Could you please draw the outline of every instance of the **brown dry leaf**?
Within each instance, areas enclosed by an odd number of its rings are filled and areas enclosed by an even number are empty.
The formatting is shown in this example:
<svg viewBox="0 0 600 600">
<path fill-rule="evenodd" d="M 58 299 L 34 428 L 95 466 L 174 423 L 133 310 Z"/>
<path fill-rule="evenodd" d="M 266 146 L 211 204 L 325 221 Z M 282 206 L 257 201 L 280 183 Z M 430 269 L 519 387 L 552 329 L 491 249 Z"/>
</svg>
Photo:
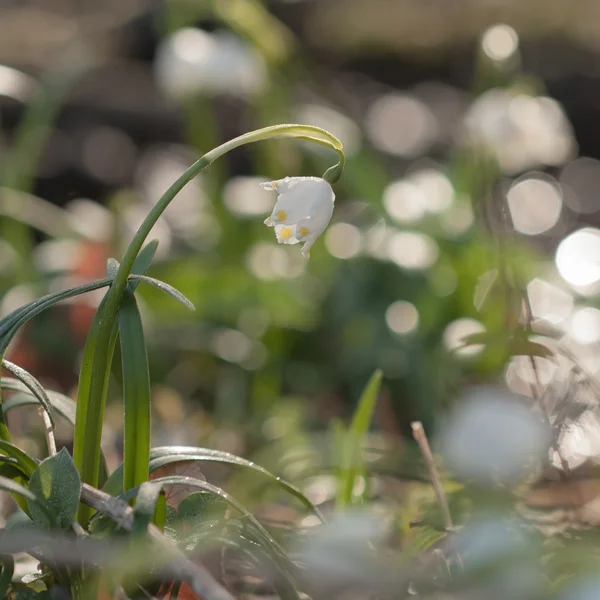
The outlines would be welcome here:
<svg viewBox="0 0 600 600">
<path fill-rule="evenodd" d="M 163 466 L 151 473 L 150 480 L 156 479 L 169 476 L 184 476 L 206 481 L 202 471 L 200 463 L 196 461 L 183 461 Z M 166 498 L 168 503 L 172 506 L 176 508 L 185 497 L 191 493 L 198 490 L 189 486 L 180 485 L 170 486 L 166 491 Z"/>
</svg>

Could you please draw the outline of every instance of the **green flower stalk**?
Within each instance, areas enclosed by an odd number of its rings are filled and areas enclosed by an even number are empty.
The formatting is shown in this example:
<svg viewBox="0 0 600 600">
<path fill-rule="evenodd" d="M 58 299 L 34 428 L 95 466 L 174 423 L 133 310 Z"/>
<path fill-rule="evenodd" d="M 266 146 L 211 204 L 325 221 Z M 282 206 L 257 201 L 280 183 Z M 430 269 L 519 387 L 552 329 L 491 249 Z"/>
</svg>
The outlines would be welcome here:
<svg viewBox="0 0 600 600">
<path fill-rule="evenodd" d="M 298 138 L 323 145 L 337 152 L 339 159 L 338 163 L 324 173 L 323 184 L 328 185 L 335 183 L 342 174 L 344 163 L 343 146 L 337 138 L 322 128 L 307 125 L 287 124 L 268 127 L 242 135 L 223 144 L 205 154 L 183 173 L 167 190 L 150 211 L 134 236 L 125 253 L 110 287 L 99 308 L 89 333 L 80 374 L 74 442 L 74 461 L 81 475 L 81 481 L 97 488 L 99 477 L 102 427 L 109 375 L 116 338 L 116 321 L 134 262 L 152 228 L 173 199 L 197 175 L 216 160 L 231 150 L 247 144 L 282 137 Z M 81 524 L 87 523 L 91 513 L 89 508 L 82 505 L 77 516 Z M 318 224 L 321 233 L 329 221 L 330 215 L 321 229 L 324 220 L 323 201 L 318 215 L 321 219 Z M 305 242 L 309 242 L 308 233 L 305 237 Z M 142 426 L 149 429 L 149 422 Z M 331 211 L 333 207 L 333 194 L 331 200 Z"/>
</svg>

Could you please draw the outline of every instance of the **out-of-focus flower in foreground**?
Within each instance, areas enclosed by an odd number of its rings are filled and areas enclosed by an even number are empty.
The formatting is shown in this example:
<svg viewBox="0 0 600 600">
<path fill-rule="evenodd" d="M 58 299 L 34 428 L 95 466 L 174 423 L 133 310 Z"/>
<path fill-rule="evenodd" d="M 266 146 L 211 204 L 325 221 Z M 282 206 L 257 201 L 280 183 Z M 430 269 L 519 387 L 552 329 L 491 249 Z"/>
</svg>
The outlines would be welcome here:
<svg viewBox="0 0 600 600">
<path fill-rule="evenodd" d="M 283 244 L 293 244 L 304 242 L 302 253 L 305 258 L 310 257 L 310 249 L 318 237 L 323 233 L 330 221 L 333 212 L 335 196 L 330 184 L 322 178 L 310 177 L 287 177 L 284 179 L 260 184 L 263 189 L 276 191 L 278 197 L 272 213 L 264 222 L 268 227 L 274 227 L 278 243 Z"/>
</svg>

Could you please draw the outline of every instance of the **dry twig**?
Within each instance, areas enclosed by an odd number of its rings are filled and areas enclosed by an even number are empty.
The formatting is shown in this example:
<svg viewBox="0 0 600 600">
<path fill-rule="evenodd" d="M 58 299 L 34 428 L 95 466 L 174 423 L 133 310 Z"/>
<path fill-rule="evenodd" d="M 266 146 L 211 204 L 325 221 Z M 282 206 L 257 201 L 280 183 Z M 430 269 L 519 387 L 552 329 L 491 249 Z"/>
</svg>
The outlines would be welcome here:
<svg viewBox="0 0 600 600">
<path fill-rule="evenodd" d="M 38 411 L 43 420 L 45 437 L 46 437 L 47 444 L 49 456 L 53 456 L 57 454 L 56 442 L 53 427 L 50 418 L 44 409 L 40 407 Z"/>
<path fill-rule="evenodd" d="M 419 446 L 427 467 L 432 484 L 442 511 L 445 529 L 449 530 L 453 529 L 453 524 L 447 500 L 437 468 L 435 464 L 434 460 L 422 423 L 418 421 L 411 423 L 414 438 Z"/>
</svg>

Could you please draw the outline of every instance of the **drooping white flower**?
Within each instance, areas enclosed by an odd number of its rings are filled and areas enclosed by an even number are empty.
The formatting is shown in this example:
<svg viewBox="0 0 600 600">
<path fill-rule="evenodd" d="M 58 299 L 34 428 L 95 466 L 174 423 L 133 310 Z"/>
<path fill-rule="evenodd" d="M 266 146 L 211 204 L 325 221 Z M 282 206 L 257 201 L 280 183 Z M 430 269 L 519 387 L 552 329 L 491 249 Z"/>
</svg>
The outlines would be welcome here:
<svg viewBox="0 0 600 600">
<path fill-rule="evenodd" d="M 267 190 L 276 191 L 278 197 L 272 213 L 264 222 L 268 227 L 274 227 L 277 239 L 280 244 L 296 244 L 300 242 L 305 242 L 301 252 L 306 259 L 310 256 L 310 249 L 318 237 L 323 233 L 330 221 L 333 212 L 335 196 L 330 184 L 322 178 L 312 177 L 287 177 L 284 179 L 260 184 L 263 189 Z"/>
</svg>

